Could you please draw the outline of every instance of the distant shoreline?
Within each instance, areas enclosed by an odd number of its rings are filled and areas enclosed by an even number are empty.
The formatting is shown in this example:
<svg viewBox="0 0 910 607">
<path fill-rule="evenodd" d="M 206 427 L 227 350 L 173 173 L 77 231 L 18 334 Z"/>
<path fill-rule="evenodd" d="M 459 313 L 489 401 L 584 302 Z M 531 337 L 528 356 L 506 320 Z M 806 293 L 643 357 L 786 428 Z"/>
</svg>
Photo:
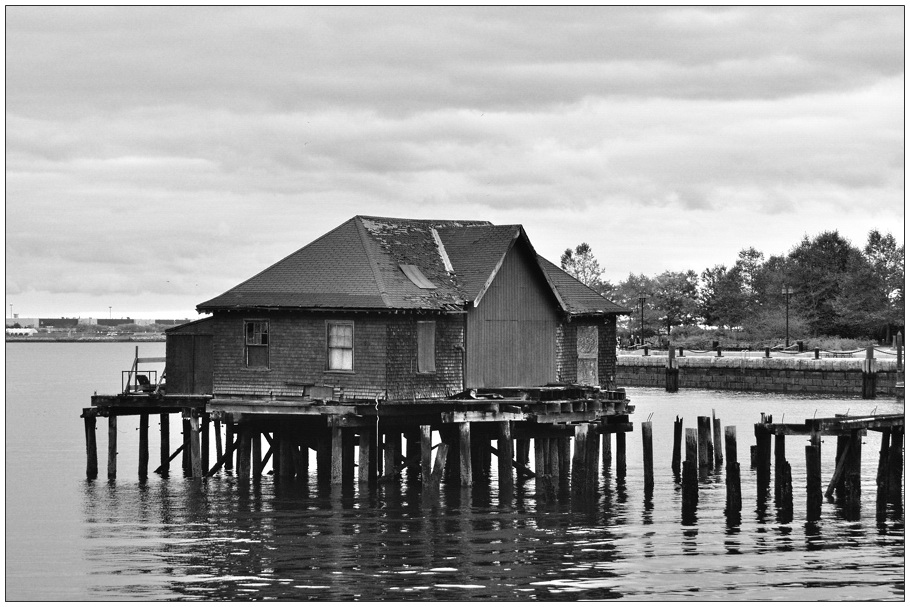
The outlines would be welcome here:
<svg viewBox="0 0 910 607">
<path fill-rule="evenodd" d="M 56 337 L 49 337 L 45 336 L 37 337 L 13 336 L 6 336 L 6 342 L 27 343 L 43 343 L 66 342 L 91 343 L 130 342 L 144 343 L 155 342 L 166 342 L 165 336 L 156 336 L 147 338 L 130 336 L 120 337 L 72 337 L 68 336 Z"/>
</svg>

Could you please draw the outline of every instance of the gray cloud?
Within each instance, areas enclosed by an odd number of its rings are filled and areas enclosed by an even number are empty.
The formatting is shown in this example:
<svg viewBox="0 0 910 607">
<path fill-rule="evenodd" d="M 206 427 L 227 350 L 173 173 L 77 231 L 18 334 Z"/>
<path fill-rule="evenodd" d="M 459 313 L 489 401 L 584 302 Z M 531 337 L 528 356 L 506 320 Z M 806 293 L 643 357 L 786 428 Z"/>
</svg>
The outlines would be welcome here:
<svg viewBox="0 0 910 607">
<path fill-rule="evenodd" d="M 668 258 L 681 262 L 688 257 L 664 253 L 621 255 L 634 244 L 632 225 L 662 225 L 694 232 L 737 228 L 768 241 L 751 243 L 774 254 L 817 225 L 819 231 L 848 223 L 858 240 L 874 221 L 896 224 L 903 219 L 903 13 L 901 7 L 681 8 L 314 8 L 8 7 L 7 20 L 7 294 L 38 299 L 44 294 L 121 294 L 132 306 L 154 301 L 157 310 L 190 307 L 257 272 L 356 213 L 477 218 L 527 225 L 539 251 L 551 256 L 585 238 L 610 261 L 613 273 L 662 271 Z M 690 248 L 695 269 L 735 257 L 736 237 L 727 235 L 729 249 Z M 858 216 L 859 202 L 875 201 L 876 215 Z M 802 226 L 793 239 L 780 225 Z"/>
</svg>

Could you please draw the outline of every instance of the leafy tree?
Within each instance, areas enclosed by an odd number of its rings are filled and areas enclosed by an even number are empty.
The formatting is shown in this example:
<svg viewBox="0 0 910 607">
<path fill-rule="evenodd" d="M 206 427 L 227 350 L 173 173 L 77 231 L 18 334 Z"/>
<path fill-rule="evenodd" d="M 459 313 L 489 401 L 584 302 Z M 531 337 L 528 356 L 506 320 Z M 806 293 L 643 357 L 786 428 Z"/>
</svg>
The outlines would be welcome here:
<svg viewBox="0 0 910 607">
<path fill-rule="evenodd" d="M 618 329 L 621 334 L 627 335 L 634 340 L 641 337 L 640 332 L 643 325 L 646 337 L 655 335 L 655 328 L 660 321 L 658 314 L 653 307 L 653 295 L 656 290 L 656 281 L 641 274 L 637 275 L 630 273 L 628 277 L 617 285 L 613 294 L 613 301 L 632 310 L 632 315 L 618 317 Z M 644 303 L 644 319 L 642 320 L 639 297 L 643 295 L 647 298 Z"/>
<path fill-rule="evenodd" d="M 698 277 L 695 272 L 690 270 L 685 272 L 664 272 L 656 278 L 653 305 L 662 315 L 669 336 L 672 326 L 686 326 L 695 324 L 698 312 Z"/>
<path fill-rule="evenodd" d="M 602 278 L 604 270 L 594 255 L 590 245 L 582 241 L 574 250 L 567 248 L 561 257 L 560 264 L 563 269 L 584 284 L 606 297 L 611 297 L 615 287 Z"/>
<path fill-rule="evenodd" d="M 839 235 L 837 231 L 821 233 L 811 240 L 806 236 L 801 243 L 790 252 L 788 257 L 792 265 L 788 272 L 797 290 L 795 297 L 799 309 L 806 318 L 814 335 L 834 335 L 853 336 L 854 330 L 843 323 L 835 307 L 835 301 L 842 291 L 845 275 L 861 255 L 848 241 Z"/>
<path fill-rule="evenodd" d="M 886 339 L 890 341 L 890 327 L 895 326 L 904 327 L 905 273 L 905 249 L 904 245 L 898 246 L 895 239 L 890 233 L 884 236 L 875 229 L 869 232 L 867 243 L 863 250 L 863 255 L 872 267 L 872 272 L 886 302 L 885 306 L 881 313 L 881 318 L 886 327 Z"/>
<path fill-rule="evenodd" d="M 738 268 L 729 270 L 723 265 L 717 265 L 703 271 L 700 277 L 700 287 L 698 291 L 698 311 L 705 324 L 714 326 L 727 327 L 737 326 L 742 323 L 741 296 L 741 281 Z"/>
</svg>

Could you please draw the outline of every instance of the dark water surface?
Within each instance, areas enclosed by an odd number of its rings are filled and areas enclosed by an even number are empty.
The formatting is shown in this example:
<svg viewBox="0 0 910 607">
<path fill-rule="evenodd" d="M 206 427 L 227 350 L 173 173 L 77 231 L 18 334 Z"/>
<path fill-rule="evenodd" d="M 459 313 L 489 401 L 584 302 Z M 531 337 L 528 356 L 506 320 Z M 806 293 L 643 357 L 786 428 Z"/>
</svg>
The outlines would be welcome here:
<svg viewBox="0 0 910 607">
<path fill-rule="evenodd" d="M 825 502 L 821 522 L 805 523 L 805 437 L 789 437 L 786 451 L 793 470 L 794 514 L 791 523 L 774 508 L 773 496 L 759 509 L 755 473 L 748 466 L 753 425 L 764 411 L 780 422 L 844 413 L 901 412 L 904 404 L 890 400 L 821 399 L 692 390 L 671 395 L 657 389 L 628 389 L 636 409 L 636 431 L 628 436 L 628 475 L 623 483 L 611 475 L 602 478 L 599 499 L 581 504 L 569 500 L 537 503 L 533 480 L 518 487 L 508 502 L 501 503 L 495 478 L 470 490 L 443 488 L 437 499 L 423 498 L 416 482 L 347 491 L 318 489 L 314 482 L 241 482 L 229 475 L 203 480 L 183 479 L 176 459 L 170 479 L 153 475 L 144 483 L 137 481 L 138 418 L 120 419 L 118 480 L 86 481 L 83 425 L 79 415 L 92 393 L 114 393 L 120 390 L 120 371 L 129 367 L 136 347 L 127 343 L 6 344 L 6 600 L 234 599 L 403 600 L 535 600 L 620 599 L 643 600 L 904 600 L 904 513 L 891 509 L 883 520 L 875 520 L 875 478 L 880 435 L 871 431 L 864 441 L 862 519 L 846 522 L 838 505 Z M 735 525 L 724 516 L 725 489 L 722 475 L 711 476 L 702 484 L 696 523 L 682 524 L 681 496 L 670 469 L 673 419 L 680 414 L 689 428 L 713 410 L 724 425 L 737 425 L 743 489 L 742 521 Z M 655 489 L 651 500 L 644 499 L 640 423 L 651 415 L 654 428 Z M 833 474 L 835 441 L 829 437 L 822 446 L 824 482 Z M 99 464 L 104 477 L 108 429 L 98 423 Z M 140 356 L 164 356 L 164 344 L 140 344 Z M 154 424 L 150 439 L 152 469 L 157 465 L 158 438 Z M 180 424 L 172 421 L 171 445 L 178 445 Z"/>
</svg>

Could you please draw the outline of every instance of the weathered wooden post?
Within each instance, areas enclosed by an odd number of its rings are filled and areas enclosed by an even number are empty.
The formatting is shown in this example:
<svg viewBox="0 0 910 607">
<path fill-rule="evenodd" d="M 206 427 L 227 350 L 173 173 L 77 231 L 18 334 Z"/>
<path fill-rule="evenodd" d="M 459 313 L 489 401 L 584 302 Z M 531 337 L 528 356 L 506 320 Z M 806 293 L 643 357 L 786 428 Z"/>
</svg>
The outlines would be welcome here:
<svg viewBox="0 0 910 607">
<path fill-rule="evenodd" d="M 612 434 L 607 432 L 603 433 L 602 452 L 602 470 L 604 475 L 607 475 L 612 464 Z"/>
<path fill-rule="evenodd" d="M 507 421 L 503 421 L 498 423 L 497 455 L 499 488 L 502 493 L 509 494 L 513 489 L 513 476 L 512 472 L 513 446 L 511 434 L 511 422 Z"/>
<path fill-rule="evenodd" d="M 863 363 L 862 378 L 862 399 L 875 399 L 876 387 L 876 364 L 874 356 L 874 346 L 869 346 L 866 353 L 866 357 Z"/>
<path fill-rule="evenodd" d="M 830 499 L 836 489 L 839 500 L 843 498 L 845 493 L 844 472 L 846 468 L 847 454 L 849 447 L 849 437 L 845 435 L 839 435 L 837 438 L 836 448 L 835 471 L 826 491 L 825 496 Z"/>
<path fill-rule="evenodd" d="M 786 462 L 785 449 L 785 435 L 778 433 L 775 437 L 774 451 L 775 461 L 775 500 L 780 500 L 784 479 L 783 474 Z"/>
<path fill-rule="evenodd" d="M 331 453 L 330 458 L 330 483 L 333 485 L 340 485 L 343 480 L 343 453 L 344 447 L 342 433 L 342 427 L 333 418 L 330 430 L 330 447 Z"/>
<path fill-rule="evenodd" d="M 433 470 L 432 447 L 432 427 L 429 425 L 420 425 L 420 432 L 421 468 L 421 478 L 425 488 L 430 484 Z M 365 480 L 364 475 L 364 432 L 361 433 L 360 455 L 360 479 L 362 483 Z"/>
<path fill-rule="evenodd" d="M 654 487 L 653 464 L 652 424 L 650 421 L 644 421 L 642 425 L 643 461 L 645 490 L 646 494 L 652 492 Z"/>
<path fill-rule="evenodd" d="M 210 466 L 210 434 L 210 421 L 208 413 L 201 413 L 201 460 L 202 470 L 207 471 Z"/>
<path fill-rule="evenodd" d="M 821 518 L 822 504 L 821 470 L 818 447 L 810 444 L 805 447 L 806 466 L 807 476 L 807 521 L 817 521 Z"/>
<path fill-rule="evenodd" d="M 571 470 L 572 464 L 571 439 L 565 436 L 556 438 L 559 464 L 558 469 L 558 491 L 564 495 L 569 493 L 571 484 Z M 590 464 L 594 468 L 589 467 L 589 473 L 593 474 L 592 483 L 596 483 L 597 468 L 596 464 Z M 597 448 L 600 448 L 598 443 Z"/>
<path fill-rule="evenodd" d="M 548 439 L 539 436 L 534 438 L 534 446 L 535 464 L 534 468 L 535 478 L 535 493 L 539 499 L 545 499 L 548 494 L 549 477 L 546 456 L 548 449 Z M 573 471 L 573 482 L 574 480 L 574 469 Z"/>
<path fill-rule="evenodd" d="M 239 440 L 239 446 L 237 452 L 236 474 L 239 479 L 248 480 L 251 474 L 252 431 L 248 424 L 242 423 L 237 426 L 236 430 Z"/>
<path fill-rule="evenodd" d="M 112 480 L 116 478 L 117 468 L 116 458 L 117 454 L 117 417 L 113 413 L 109 413 L 108 420 L 108 479 Z"/>
<path fill-rule="evenodd" d="M 213 426 L 213 431 L 215 436 L 216 452 L 216 461 L 220 461 L 223 456 L 223 450 L 221 434 L 221 420 L 215 420 Z M 162 414 L 162 418 L 164 417 Z"/>
<path fill-rule="evenodd" d="M 755 449 L 756 471 L 759 502 L 764 502 L 765 494 L 770 484 L 771 454 L 771 435 L 763 423 L 755 424 L 755 432 L 756 442 Z"/>
<path fill-rule="evenodd" d="M 682 501 L 683 517 L 686 518 L 694 514 L 698 501 L 698 443 L 699 441 L 697 429 L 688 428 L 686 431 L 686 458 L 683 465 L 682 486 Z"/>
<path fill-rule="evenodd" d="M 200 440 L 200 419 L 194 411 L 189 419 L 190 434 L 189 438 L 190 446 L 190 472 L 193 478 L 202 478 L 204 472 L 202 464 Z"/>
<path fill-rule="evenodd" d="M 254 480 L 258 480 L 262 473 L 263 468 L 262 451 L 262 432 L 257 428 L 252 430 L 251 443 L 252 475 Z"/>
<path fill-rule="evenodd" d="M 359 467 L 357 469 L 357 481 L 368 485 L 376 482 L 378 475 L 378 469 L 376 465 L 376 425 L 360 427 L 360 442 L 357 446 Z M 432 444 L 432 432 L 429 426 L 420 426 L 420 440 L 421 470 L 424 482 L 428 483 L 433 472 L 433 464 L 430 460 Z"/>
<path fill-rule="evenodd" d="M 725 432 L 725 446 L 727 454 L 726 471 L 726 478 L 727 514 L 740 513 L 742 508 L 741 491 L 740 466 L 738 462 L 736 435 L 736 430 L 735 426 L 726 426 L 724 430 Z"/>
<path fill-rule="evenodd" d="M 182 455 L 182 466 L 184 474 L 189 476 L 192 472 L 191 454 L 190 435 L 190 424 L 188 418 L 184 417 L 182 420 L 182 442 L 183 446 Z"/>
<path fill-rule="evenodd" d="M 148 437 L 149 417 L 147 413 L 141 413 L 139 416 L 139 437 L 138 460 L 138 475 L 139 479 L 146 479 L 148 476 L 148 464 L 149 458 Z"/>
<path fill-rule="evenodd" d="M 277 473 L 279 478 L 293 478 L 295 474 L 294 452 L 297 447 L 290 432 L 284 431 L 276 431 L 274 435 L 277 448 Z"/>
<path fill-rule="evenodd" d="M 473 485 L 473 481 L 471 465 L 471 434 L 469 421 L 456 424 L 458 428 L 458 438 L 460 462 L 460 481 L 462 486 L 468 487 Z"/>
<path fill-rule="evenodd" d="M 888 486 L 889 497 L 893 503 L 901 505 L 901 496 L 903 472 L 903 447 L 904 431 L 903 426 L 892 428 L 888 462 L 889 474 Z"/>
<path fill-rule="evenodd" d="M 861 500 L 861 446 L 862 442 L 859 430 L 852 430 L 849 438 L 850 444 L 848 451 L 848 457 L 845 470 L 845 515 L 848 520 L 858 520 L 860 516 Z"/>
<path fill-rule="evenodd" d="M 435 461 L 429 482 L 424 487 L 424 491 L 438 490 L 445 468 L 446 461 L 450 446 L 445 443 L 441 443 L 437 448 Z"/>
<path fill-rule="evenodd" d="M 342 428 L 341 432 L 342 454 L 341 462 L 342 472 L 342 483 L 349 487 L 353 485 L 355 477 L 355 460 L 354 437 L 353 431 L 349 428 Z M 301 471 L 300 476 L 304 476 Z"/>
<path fill-rule="evenodd" d="M 879 519 L 885 514 L 888 495 L 888 480 L 889 482 L 888 460 L 890 449 L 891 429 L 885 429 L 880 433 L 881 439 L 879 457 L 876 479 L 876 514 Z"/>
<path fill-rule="evenodd" d="M 225 471 L 233 469 L 235 437 L 235 425 L 232 419 L 228 418 L 225 422 L 225 452 L 226 458 L 224 464 Z"/>
<path fill-rule="evenodd" d="M 674 429 L 673 448 L 671 468 L 674 474 L 678 476 L 681 471 L 680 465 L 681 465 L 682 434 L 683 428 L 683 419 L 677 416 L 674 422 Z"/>
<path fill-rule="evenodd" d="M 625 479 L 627 469 L 626 464 L 626 435 L 624 431 L 616 432 L 616 479 Z"/>
<path fill-rule="evenodd" d="M 700 472 L 710 469 L 710 462 L 708 450 L 708 444 L 711 433 L 710 426 L 710 419 L 706 416 L 698 416 L 697 421 L 697 434 L 698 456 L 698 467 Z"/>
<path fill-rule="evenodd" d="M 96 479 L 98 475 L 98 462 L 97 451 L 96 428 L 96 417 L 92 409 L 88 408 L 83 409 L 84 424 L 86 440 L 86 475 L 87 479 Z"/>
<path fill-rule="evenodd" d="M 162 474 L 166 474 L 169 470 L 170 454 L 170 443 L 169 414 L 163 412 L 160 416 L 160 447 L 159 451 L 160 457 L 160 465 L 158 469 Z M 221 455 L 219 451 L 219 460 Z"/>
<path fill-rule="evenodd" d="M 317 474 L 317 484 L 324 486 L 332 484 L 333 435 L 332 430 L 328 429 L 327 431 L 320 432 L 316 438 Z M 284 462 L 281 463 L 282 471 L 284 471 Z"/>
<path fill-rule="evenodd" d="M 675 357 L 675 350 L 668 343 L 668 355 L 666 363 L 665 376 L 665 388 L 667 392 L 674 393 L 678 391 L 679 379 L 679 371 L 678 362 Z"/>
<path fill-rule="evenodd" d="M 722 444 L 722 430 L 721 421 L 715 417 L 714 411 L 712 408 L 713 449 L 714 453 L 713 461 L 715 470 L 720 471 L 723 463 L 724 462 Z"/>
</svg>

